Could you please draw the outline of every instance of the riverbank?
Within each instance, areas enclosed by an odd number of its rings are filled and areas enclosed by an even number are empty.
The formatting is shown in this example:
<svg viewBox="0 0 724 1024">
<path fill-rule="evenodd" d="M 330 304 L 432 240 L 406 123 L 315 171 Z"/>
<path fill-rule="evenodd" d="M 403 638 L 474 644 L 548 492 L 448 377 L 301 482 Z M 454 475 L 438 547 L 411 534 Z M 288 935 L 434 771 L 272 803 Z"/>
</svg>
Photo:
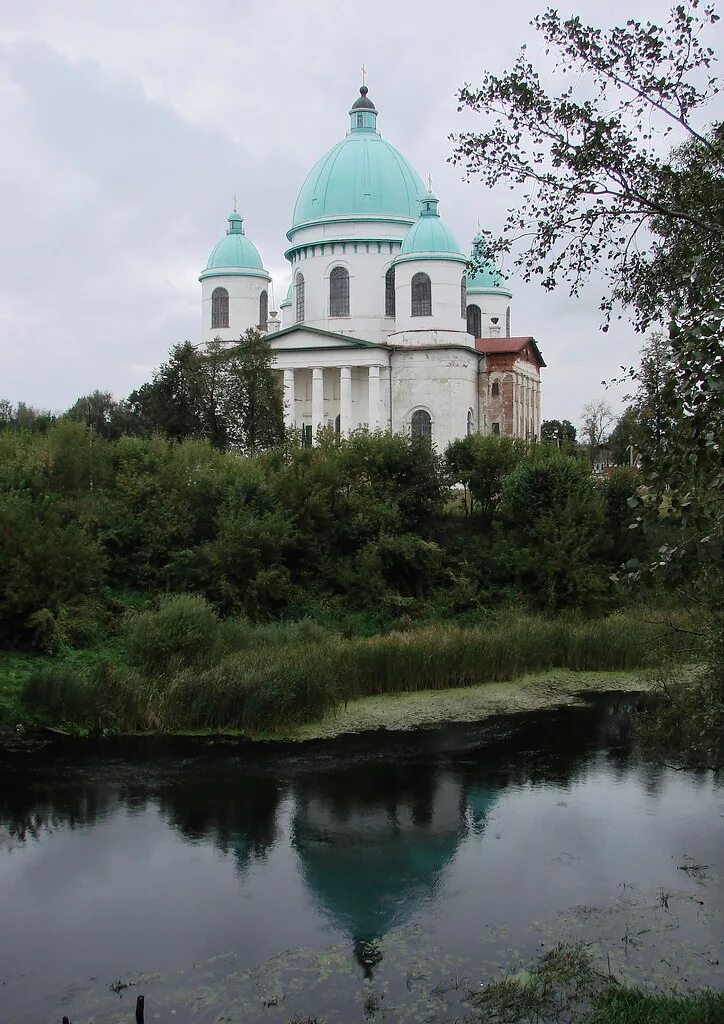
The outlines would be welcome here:
<svg viewBox="0 0 724 1024">
<path fill-rule="evenodd" d="M 498 715 L 521 713 L 583 704 L 587 696 L 599 693 L 620 692 L 646 692 L 653 686 L 649 676 L 634 672 L 575 672 L 563 668 L 541 673 L 530 674 L 516 680 L 437 690 L 385 694 L 358 699 L 328 713 L 320 720 L 301 724 L 266 737 L 286 741 L 305 741 L 335 739 L 342 736 L 381 730 L 405 731 L 451 724 L 481 722 Z"/>
<path fill-rule="evenodd" d="M 242 620 L 221 620 L 204 599 L 184 595 L 168 598 L 159 608 L 128 616 L 124 632 L 99 647 L 42 658 L 14 655 L 0 656 L 0 726 L 6 730 L 56 729 L 78 736 L 105 734 L 234 734 L 254 738 L 321 738 L 381 728 L 406 729 L 570 702 L 577 690 L 640 689 L 639 674 L 669 664 L 696 661 L 688 635 L 654 615 L 631 610 L 593 619 L 576 616 L 549 618 L 506 609 L 470 627 L 439 623 L 368 637 L 346 637 L 309 621 L 255 627 Z"/>
</svg>

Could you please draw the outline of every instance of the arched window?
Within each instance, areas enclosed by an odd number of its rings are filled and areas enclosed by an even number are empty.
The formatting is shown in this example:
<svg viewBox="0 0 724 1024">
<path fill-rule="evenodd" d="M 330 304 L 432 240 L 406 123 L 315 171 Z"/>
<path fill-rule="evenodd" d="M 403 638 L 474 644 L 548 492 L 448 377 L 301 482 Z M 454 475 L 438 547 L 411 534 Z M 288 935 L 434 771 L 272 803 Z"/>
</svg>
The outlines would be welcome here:
<svg viewBox="0 0 724 1024">
<path fill-rule="evenodd" d="M 395 269 L 393 265 L 387 271 L 385 277 L 385 316 L 395 317 Z"/>
<path fill-rule="evenodd" d="M 465 272 L 461 279 L 461 317 L 466 318 L 467 295 L 466 282 L 467 276 Z"/>
<path fill-rule="evenodd" d="M 426 410 L 418 409 L 413 414 L 411 420 L 411 435 L 414 437 L 423 437 L 431 440 L 432 426 L 430 414 Z"/>
<path fill-rule="evenodd" d="M 295 280 L 296 312 L 296 323 L 304 322 L 305 314 L 305 284 L 303 274 L 297 273 Z"/>
<path fill-rule="evenodd" d="M 506 336 L 509 337 L 511 336 L 511 318 L 510 305 L 506 309 Z"/>
<path fill-rule="evenodd" d="M 474 418 L 472 410 L 469 410 L 467 414 L 467 435 L 469 436 L 473 434 L 474 422 Z"/>
<path fill-rule="evenodd" d="M 217 287 L 212 294 L 211 323 L 212 329 L 217 328 L 229 328 L 229 297 L 228 292 L 225 288 Z"/>
<path fill-rule="evenodd" d="M 335 434 L 338 439 L 341 434 L 341 415 L 337 414 L 335 418 L 334 424 Z"/>
<path fill-rule="evenodd" d="M 431 288 L 431 281 L 429 275 L 419 272 L 412 277 L 411 288 L 411 316 L 432 316 Z"/>
<path fill-rule="evenodd" d="M 268 292 L 265 290 L 261 290 L 259 302 L 259 322 L 258 326 L 263 329 L 266 329 L 268 325 Z"/>
<path fill-rule="evenodd" d="M 332 269 L 329 280 L 330 294 L 330 316 L 349 316 L 350 304 L 349 274 L 345 267 L 336 266 Z"/>
<path fill-rule="evenodd" d="M 500 386 L 498 381 L 494 381 L 491 385 L 491 395 L 494 397 L 499 397 L 500 393 Z"/>
<path fill-rule="evenodd" d="M 481 338 L 482 325 L 481 310 L 479 306 L 472 304 L 467 307 L 467 332 L 477 338 Z"/>
</svg>

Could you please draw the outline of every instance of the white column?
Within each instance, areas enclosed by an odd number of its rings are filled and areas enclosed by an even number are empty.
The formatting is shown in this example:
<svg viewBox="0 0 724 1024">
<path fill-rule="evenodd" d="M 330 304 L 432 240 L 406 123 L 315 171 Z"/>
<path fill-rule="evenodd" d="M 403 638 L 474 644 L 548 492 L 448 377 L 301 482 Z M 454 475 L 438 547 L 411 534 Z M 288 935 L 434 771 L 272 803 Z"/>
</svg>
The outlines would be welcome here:
<svg viewBox="0 0 724 1024">
<path fill-rule="evenodd" d="M 284 369 L 283 374 L 284 421 L 287 428 L 292 430 L 295 426 L 296 415 L 295 402 L 295 373 L 294 369 Z"/>
<path fill-rule="evenodd" d="M 323 383 L 323 368 L 312 368 L 312 437 L 315 438 L 317 431 L 324 424 Z"/>
<path fill-rule="evenodd" d="M 352 424 L 352 391 L 351 366 L 344 366 L 340 368 L 340 435 L 345 436 L 353 429 Z"/>
<path fill-rule="evenodd" d="M 372 432 L 380 427 L 380 366 L 369 366 L 368 388 L 369 394 L 369 428 Z"/>
</svg>

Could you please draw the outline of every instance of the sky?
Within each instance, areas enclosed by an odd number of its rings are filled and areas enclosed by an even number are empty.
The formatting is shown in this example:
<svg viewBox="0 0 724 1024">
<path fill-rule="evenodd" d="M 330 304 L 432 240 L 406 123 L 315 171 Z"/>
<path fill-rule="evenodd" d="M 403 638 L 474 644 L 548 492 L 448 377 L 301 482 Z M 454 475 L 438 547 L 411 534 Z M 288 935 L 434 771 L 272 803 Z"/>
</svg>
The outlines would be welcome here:
<svg viewBox="0 0 724 1024">
<path fill-rule="evenodd" d="M 496 233 L 504 224 L 506 195 L 466 181 L 450 162 L 450 134 L 471 124 L 470 114 L 457 114 L 456 88 L 510 66 L 523 42 L 534 62 L 550 67 L 529 21 L 544 8 L 544 0 L 460 0 L 453 6 L 427 0 L 369 0 L 348 5 L 334 0 L 202 0 L 92 0 L 3 0 L 0 27 L 0 216 L 0 396 L 59 411 L 95 388 L 123 397 L 146 380 L 176 342 L 201 339 L 199 274 L 224 231 L 235 193 L 248 232 L 273 277 L 277 307 L 286 292 L 290 274 L 283 253 L 297 191 L 315 160 L 344 135 L 364 63 L 381 133 L 411 161 L 423 178 L 431 174 L 441 211 L 464 249 L 480 224 Z M 548 364 L 543 377 L 544 418 L 568 418 L 578 423 L 585 402 L 605 398 L 618 412 L 623 389 L 601 385 L 635 360 L 643 339 L 621 320 L 606 335 L 600 331 L 602 282 L 594 281 L 581 298 L 570 299 L 564 289 L 550 293 L 510 275 L 513 334 L 534 335 Z M 574 12 L 595 25 L 622 24 L 631 14 L 631 2 L 579 0 Z M 636 0 L 636 17 L 663 21 L 668 5 L 662 0 Z"/>
</svg>

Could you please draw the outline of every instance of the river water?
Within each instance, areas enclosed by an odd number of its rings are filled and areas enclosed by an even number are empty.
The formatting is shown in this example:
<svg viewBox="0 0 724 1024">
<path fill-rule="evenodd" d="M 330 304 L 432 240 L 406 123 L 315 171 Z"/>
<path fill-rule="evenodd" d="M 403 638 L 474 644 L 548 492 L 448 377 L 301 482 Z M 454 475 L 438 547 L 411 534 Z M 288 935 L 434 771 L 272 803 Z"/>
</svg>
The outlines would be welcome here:
<svg viewBox="0 0 724 1024">
<path fill-rule="evenodd" d="M 444 1021 L 465 1015 L 469 992 L 560 940 L 588 942 L 597 962 L 654 987 L 724 986 L 724 787 L 709 773 L 677 772 L 639 761 L 627 739 L 632 702 L 621 695 L 598 698 L 587 706 L 410 734 L 381 734 L 297 747 L 237 747 L 186 742 L 121 742 L 48 748 L 36 754 L 3 754 L 0 767 L 0 1019 L 19 1024 L 61 1021 L 131 1022 L 137 993 L 146 995 L 146 1021 L 281 1022 L 316 1016 L 320 1021 Z"/>
</svg>

